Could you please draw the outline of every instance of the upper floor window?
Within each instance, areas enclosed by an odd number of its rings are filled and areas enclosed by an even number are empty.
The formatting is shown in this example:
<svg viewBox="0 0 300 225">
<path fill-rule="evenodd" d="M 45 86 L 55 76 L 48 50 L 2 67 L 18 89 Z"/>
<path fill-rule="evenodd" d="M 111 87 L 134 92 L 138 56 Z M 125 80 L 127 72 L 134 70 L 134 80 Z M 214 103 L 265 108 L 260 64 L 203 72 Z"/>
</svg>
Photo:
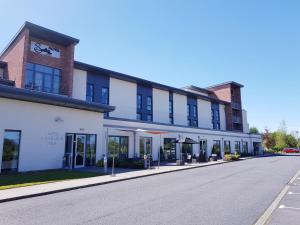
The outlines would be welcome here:
<svg viewBox="0 0 300 225">
<path fill-rule="evenodd" d="M 95 101 L 94 100 L 94 85 L 92 84 L 87 84 L 86 95 L 86 101 L 91 102 Z"/>
<path fill-rule="evenodd" d="M 193 107 L 193 117 L 197 117 L 197 106 L 195 104 Z"/>
<path fill-rule="evenodd" d="M 171 100 L 169 100 L 169 114 L 173 114 L 173 101 Z"/>
<path fill-rule="evenodd" d="M 142 120 L 142 114 L 141 113 L 137 113 L 136 119 L 138 120 Z"/>
<path fill-rule="evenodd" d="M 147 121 L 151 122 L 152 120 L 152 115 L 151 114 L 147 114 Z"/>
<path fill-rule="evenodd" d="M 137 109 L 140 110 L 142 109 L 142 95 L 137 95 Z"/>
<path fill-rule="evenodd" d="M 150 111 L 152 110 L 152 97 L 151 96 L 147 96 L 147 110 Z"/>
<path fill-rule="evenodd" d="M 102 87 L 101 92 L 101 103 L 107 105 L 109 104 L 109 89 L 106 87 Z"/>
<path fill-rule="evenodd" d="M 27 63 L 26 65 L 25 84 L 25 88 L 29 89 L 34 90 L 45 92 L 58 94 L 60 93 L 61 75 L 61 70 L 56 68 L 40 65 L 39 64 Z"/>
<path fill-rule="evenodd" d="M 211 103 L 211 114 L 213 129 L 220 130 L 220 117 L 219 104 L 217 103 Z"/>
<path fill-rule="evenodd" d="M 187 115 L 189 118 L 190 114 L 190 104 L 187 104 Z"/>
<path fill-rule="evenodd" d="M 174 120 L 173 117 L 170 116 L 169 118 L 169 122 L 170 124 L 174 124 Z"/>
</svg>

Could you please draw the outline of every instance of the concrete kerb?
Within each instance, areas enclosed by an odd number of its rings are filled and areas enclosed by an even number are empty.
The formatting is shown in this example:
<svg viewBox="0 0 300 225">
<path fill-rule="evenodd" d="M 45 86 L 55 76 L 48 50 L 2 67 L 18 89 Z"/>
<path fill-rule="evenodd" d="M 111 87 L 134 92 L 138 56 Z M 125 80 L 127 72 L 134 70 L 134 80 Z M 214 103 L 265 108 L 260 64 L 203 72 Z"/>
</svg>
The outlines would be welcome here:
<svg viewBox="0 0 300 225">
<path fill-rule="evenodd" d="M 266 225 L 269 221 L 271 217 L 274 212 L 278 207 L 281 201 L 288 191 L 291 185 L 300 175 L 300 170 L 297 171 L 297 172 L 284 187 L 276 197 L 271 204 L 264 212 L 261 216 L 254 224 L 255 225 Z"/>
</svg>

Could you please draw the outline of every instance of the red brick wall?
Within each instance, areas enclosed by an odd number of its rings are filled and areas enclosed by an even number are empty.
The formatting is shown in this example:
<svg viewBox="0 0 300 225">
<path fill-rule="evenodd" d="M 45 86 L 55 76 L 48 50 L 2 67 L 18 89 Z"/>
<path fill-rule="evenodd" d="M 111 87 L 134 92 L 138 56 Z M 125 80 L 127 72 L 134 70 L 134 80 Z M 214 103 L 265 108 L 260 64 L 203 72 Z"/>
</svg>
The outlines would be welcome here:
<svg viewBox="0 0 300 225">
<path fill-rule="evenodd" d="M 72 92 L 73 72 L 74 49 L 74 45 L 66 46 L 59 45 L 32 37 L 30 37 L 29 43 L 27 47 L 27 62 L 35 63 L 52 67 L 58 68 L 62 70 L 61 93 L 66 95 L 71 96 Z M 33 52 L 30 50 L 31 42 L 32 41 L 34 41 L 42 44 L 59 49 L 60 49 L 60 58 L 56 58 L 49 56 Z"/>
<path fill-rule="evenodd" d="M 16 87 L 22 87 L 23 76 L 25 67 L 26 57 L 25 51 L 26 45 L 28 41 L 29 36 L 29 32 L 26 28 L 17 38 L 16 40 L 7 50 L 1 57 L 0 60 L 7 62 L 7 72 L 6 77 L 10 80 L 11 80 L 15 81 Z"/>
</svg>

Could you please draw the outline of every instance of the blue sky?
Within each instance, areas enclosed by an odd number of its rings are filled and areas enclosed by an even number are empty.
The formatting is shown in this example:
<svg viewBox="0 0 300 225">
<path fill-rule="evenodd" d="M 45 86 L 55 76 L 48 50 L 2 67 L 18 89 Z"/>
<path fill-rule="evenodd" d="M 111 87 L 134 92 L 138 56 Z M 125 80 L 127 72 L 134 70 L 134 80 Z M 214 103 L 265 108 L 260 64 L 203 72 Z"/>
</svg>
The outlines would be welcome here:
<svg viewBox="0 0 300 225">
<path fill-rule="evenodd" d="M 298 117 L 300 110 L 299 102 L 300 70 L 300 1 L 254 0 L 245 1 L 237 0 L 210 0 L 204 1 L 198 0 L 192 1 L 164 0 L 150 1 L 142 0 L 88 1 L 71 0 L 34 1 L 28 0 L 24 1 L 2 0 L 1 4 L 0 49 L 3 49 L 25 20 L 44 26 L 80 39 L 80 43 L 76 47 L 75 58 L 80 61 L 177 87 L 181 87 L 190 84 L 205 87 L 213 84 L 233 80 L 246 85 L 242 91 L 243 105 L 248 112 L 248 120 L 251 126 L 255 126 L 262 130 L 264 126 L 276 130 L 281 120 L 285 120 L 289 130 L 300 130 L 300 121 Z"/>
</svg>

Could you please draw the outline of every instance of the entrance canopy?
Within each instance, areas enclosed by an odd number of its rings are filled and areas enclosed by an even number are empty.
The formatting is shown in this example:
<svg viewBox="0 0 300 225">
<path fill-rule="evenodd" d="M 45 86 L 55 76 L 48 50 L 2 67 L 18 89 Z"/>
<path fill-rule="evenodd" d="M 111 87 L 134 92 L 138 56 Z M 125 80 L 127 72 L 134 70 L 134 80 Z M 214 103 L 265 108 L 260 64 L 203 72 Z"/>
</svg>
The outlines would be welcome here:
<svg viewBox="0 0 300 225">
<path fill-rule="evenodd" d="M 177 139 L 175 142 L 176 143 L 191 144 L 199 144 L 199 142 L 192 140 L 194 139 L 188 138 L 186 138 L 182 140 Z"/>
</svg>

